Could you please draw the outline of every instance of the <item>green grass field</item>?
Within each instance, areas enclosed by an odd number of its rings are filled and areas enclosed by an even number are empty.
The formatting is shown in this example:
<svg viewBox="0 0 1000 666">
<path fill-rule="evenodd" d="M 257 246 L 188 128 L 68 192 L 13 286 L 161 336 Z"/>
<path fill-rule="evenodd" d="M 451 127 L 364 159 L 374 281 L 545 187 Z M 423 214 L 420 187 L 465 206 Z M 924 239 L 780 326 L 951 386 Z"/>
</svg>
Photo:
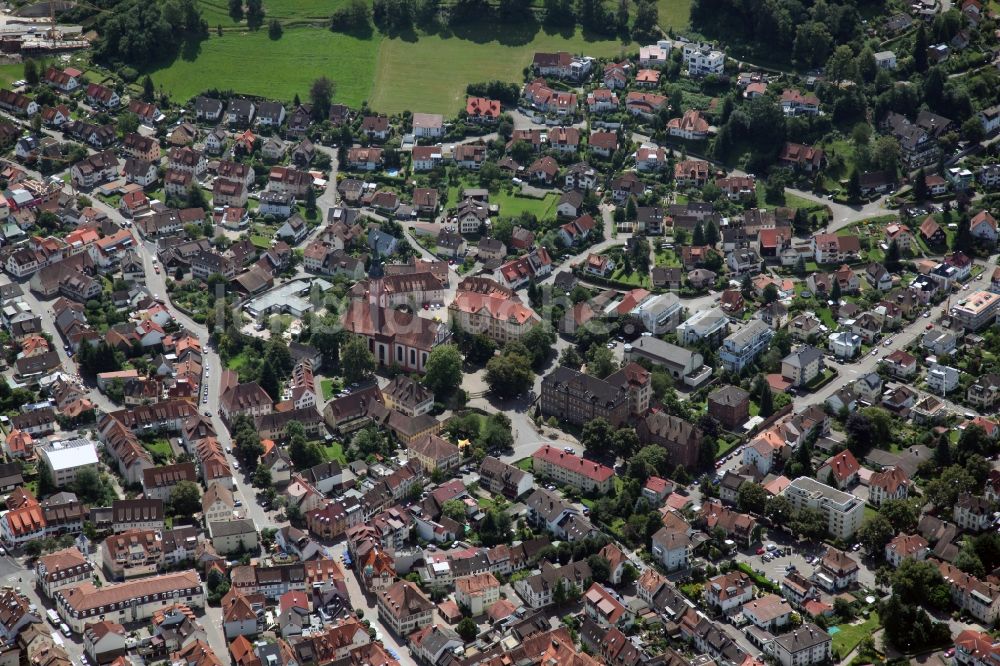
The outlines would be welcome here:
<svg viewBox="0 0 1000 666">
<path fill-rule="evenodd" d="M 265 6 L 266 15 L 268 20 L 276 18 L 284 24 L 309 22 L 313 23 L 320 21 L 325 23 L 333 12 L 345 3 L 341 0 L 269 0 Z M 199 0 L 203 16 L 212 29 L 221 24 L 224 29 L 241 25 L 234 22 L 228 13 L 228 3 L 224 0 Z"/>
<path fill-rule="evenodd" d="M 173 450 L 168 440 L 158 438 L 152 441 L 142 441 L 142 445 L 153 455 L 155 460 L 161 464 L 163 464 L 173 459 Z"/>
<path fill-rule="evenodd" d="M 534 52 L 563 50 L 595 56 L 611 56 L 636 50 L 637 46 L 624 47 L 616 41 L 587 41 L 579 32 L 568 38 L 558 34 L 548 34 L 541 29 L 506 26 L 502 31 L 491 25 L 480 29 L 469 29 L 460 36 L 420 35 L 416 41 L 397 39 L 382 39 L 378 51 L 378 62 L 370 105 L 377 110 L 393 113 L 408 109 L 452 115 L 464 105 L 465 88 L 468 83 L 495 79 L 521 82 L 523 69 L 531 62 Z"/>
<path fill-rule="evenodd" d="M 327 446 L 322 446 L 325 457 L 329 461 L 334 461 L 338 462 L 342 465 L 346 465 L 347 463 L 346 457 L 344 453 L 342 445 L 339 443 L 335 442 Z"/>
<path fill-rule="evenodd" d="M 377 39 L 363 40 L 333 33 L 322 28 L 300 27 L 286 29 L 282 38 L 275 41 L 269 39 L 266 29 L 255 32 L 226 32 L 219 38 L 214 31 L 201 45 L 196 57 L 187 59 L 182 55 L 166 68 L 150 73 L 157 87 L 161 86 L 179 102 L 187 100 L 204 90 L 212 88 L 226 89 L 289 101 L 297 94 L 306 99 L 312 81 L 324 74 L 336 82 L 336 100 L 356 107 L 369 97 L 372 88 L 378 44 Z"/>
<path fill-rule="evenodd" d="M 227 89 L 289 101 L 297 94 L 304 99 L 313 80 L 322 74 L 336 82 L 336 101 L 358 107 L 363 100 L 378 111 L 393 113 L 409 110 L 454 115 L 462 106 L 467 83 L 496 79 L 518 83 L 535 52 L 564 50 L 599 57 L 613 57 L 637 51 L 638 43 L 624 45 L 615 40 L 591 40 L 578 31 L 572 34 L 549 33 L 536 24 L 508 25 L 483 24 L 430 34 L 418 33 L 389 38 L 376 31 L 370 37 L 361 38 L 328 31 L 325 26 L 331 13 L 348 0 L 272 0 L 266 4 L 267 21 L 276 17 L 285 27 L 282 38 L 271 41 L 266 28 L 250 33 L 243 23 L 234 23 L 223 0 L 200 0 L 203 16 L 210 27 L 210 36 L 192 53 L 186 53 L 151 74 L 155 84 L 182 102 L 209 88 Z M 680 29 L 687 25 L 692 0 L 658 0 L 662 27 Z M 10 72 L 11 80 L 21 77 L 19 64 Z M 0 67 L 0 80 L 9 75 Z M 222 27 L 223 35 L 218 37 L 215 27 Z"/>
<path fill-rule="evenodd" d="M 13 63 L 15 64 L 6 64 L 0 65 L 0 85 L 7 88 L 12 82 L 23 78 L 24 68 L 23 64 Z"/>
<path fill-rule="evenodd" d="M 657 0 L 659 25 L 666 31 L 672 28 L 676 31 L 683 31 L 689 27 L 692 0 Z"/>
<path fill-rule="evenodd" d="M 523 212 L 530 212 L 540 219 L 555 217 L 555 208 L 559 197 L 555 194 L 548 194 L 542 199 L 512 195 L 505 192 L 501 192 L 496 195 L 491 195 L 490 202 L 498 205 L 503 216 L 512 217 L 517 217 Z"/>
<path fill-rule="evenodd" d="M 838 625 L 839 631 L 833 635 L 833 640 L 832 644 L 834 652 L 842 658 L 846 657 L 865 637 L 871 635 L 879 625 L 879 618 L 877 612 L 872 612 L 869 618 L 860 624 L 850 625 Z"/>
</svg>

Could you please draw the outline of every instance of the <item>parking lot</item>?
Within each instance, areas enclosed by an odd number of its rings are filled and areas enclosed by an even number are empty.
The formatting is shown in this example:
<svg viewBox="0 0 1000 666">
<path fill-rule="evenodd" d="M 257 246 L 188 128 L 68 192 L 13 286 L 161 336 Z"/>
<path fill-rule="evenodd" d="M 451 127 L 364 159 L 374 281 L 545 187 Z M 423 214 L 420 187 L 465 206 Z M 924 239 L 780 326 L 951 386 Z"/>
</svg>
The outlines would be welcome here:
<svg viewBox="0 0 1000 666">
<path fill-rule="evenodd" d="M 803 542 L 801 546 L 780 532 L 776 532 L 763 541 L 763 553 L 741 551 L 736 556 L 737 561 L 746 563 L 752 568 L 777 584 L 780 584 L 782 578 L 793 570 L 808 578 L 818 566 L 819 560 L 827 550 L 827 545 L 822 543 Z M 849 555 L 859 563 L 859 587 L 872 588 L 875 584 L 874 572 L 866 566 L 860 551 L 848 551 Z M 775 546 L 775 550 L 767 551 L 768 544 Z M 830 601 L 830 597 L 824 594 L 824 600 Z"/>
</svg>

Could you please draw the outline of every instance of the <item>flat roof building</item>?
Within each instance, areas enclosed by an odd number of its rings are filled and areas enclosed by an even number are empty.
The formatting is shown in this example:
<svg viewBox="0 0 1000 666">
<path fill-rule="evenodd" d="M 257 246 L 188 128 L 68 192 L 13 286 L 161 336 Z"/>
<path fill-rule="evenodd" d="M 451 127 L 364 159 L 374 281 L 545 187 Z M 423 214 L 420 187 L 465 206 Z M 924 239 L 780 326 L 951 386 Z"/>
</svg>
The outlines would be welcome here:
<svg viewBox="0 0 1000 666">
<path fill-rule="evenodd" d="M 996 320 L 998 308 L 1000 308 L 1000 295 L 987 291 L 977 291 L 964 298 L 951 308 L 951 315 L 955 321 L 968 331 L 977 331 L 993 324 Z"/>
<path fill-rule="evenodd" d="M 75 439 L 52 442 L 36 448 L 43 461 L 47 464 L 52 473 L 53 479 L 57 487 L 68 486 L 74 482 L 79 471 L 88 468 L 97 471 L 98 457 L 95 445 L 89 440 L 82 438 Z"/>
<path fill-rule="evenodd" d="M 849 539 L 861 526 L 864 512 L 864 502 L 853 495 L 841 491 L 808 477 L 799 477 L 791 482 L 783 492 L 796 511 L 806 507 L 821 511 L 828 520 L 828 532 L 835 538 Z"/>
</svg>

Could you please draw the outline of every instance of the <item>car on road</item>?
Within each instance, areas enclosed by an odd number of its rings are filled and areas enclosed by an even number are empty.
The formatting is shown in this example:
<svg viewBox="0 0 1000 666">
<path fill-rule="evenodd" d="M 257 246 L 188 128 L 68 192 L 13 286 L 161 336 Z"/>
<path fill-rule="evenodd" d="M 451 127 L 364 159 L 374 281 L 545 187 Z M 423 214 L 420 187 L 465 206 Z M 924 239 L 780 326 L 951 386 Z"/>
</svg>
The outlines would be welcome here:
<svg viewBox="0 0 1000 666">
<path fill-rule="evenodd" d="M 242 507 L 243 503 L 241 499 L 238 498 L 234 500 L 234 506 L 237 507 Z"/>
<path fill-rule="evenodd" d="M 924 328 L 927 330 L 931 330 L 935 327 L 934 326 L 933 324 L 926 324 L 928 325 Z"/>
<path fill-rule="evenodd" d="M 762 555 L 766 552 L 765 551 L 763 547 L 759 548 L 758 548 L 756 552 L 757 555 Z"/>
<path fill-rule="evenodd" d="M 950 648 L 944 652 L 944 656 L 948 658 L 950 658 L 954 656 L 955 652 L 955 649 L 956 648 L 952 647 Z"/>
<path fill-rule="evenodd" d="M 877 348 L 875 349 L 873 349 L 870 355 L 873 356 L 873 357 L 878 355 L 879 351 Z"/>
<path fill-rule="evenodd" d="M 928 312 L 924 312 L 922 316 L 924 317 L 922 318 L 928 318 L 932 315 L 931 314 L 928 310 Z"/>
</svg>

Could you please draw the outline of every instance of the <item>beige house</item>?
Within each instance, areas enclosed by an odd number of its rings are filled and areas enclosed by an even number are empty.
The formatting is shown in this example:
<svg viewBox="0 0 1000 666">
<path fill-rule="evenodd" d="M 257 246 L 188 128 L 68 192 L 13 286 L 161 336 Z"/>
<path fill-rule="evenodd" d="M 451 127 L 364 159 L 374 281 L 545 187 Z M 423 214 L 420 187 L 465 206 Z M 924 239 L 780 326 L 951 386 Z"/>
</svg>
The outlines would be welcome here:
<svg viewBox="0 0 1000 666">
<path fill-rule="evenodd" d="M 229 554 L 243 551 L 256 552 L 258 548 L 258 533 L 252 519 L 234 519 L 217 522 L 209 522 L 209 530 L 214 548 L 220 554 Z"/>
<path fill-rule="evenodd" d="M 63 621 L 76 633 L 82 633 L 86 625 L 103 619 L 120 623 L 142 622 L 152 617 L 154 612 L 163 608 L 166 599 L 192 607 L 202 608 L 205 604 L 205 592 L 198 573 L 194 570 L 186 570 L 114 584 L 106 584 L 98 589 L 91 581 L 55 592 L 55 607 Z"/>
<path fill-rule="evenodd" d="M 205 524 L 221 522 L 233 519 L 233 511 L 235 507 L 233 494 L 228 484 L 213 482 L 202 497 L 202 511 Z"/>
<path fill-rule="evenodd" d="M 399 636 L 407 636 L 415 631 L 432 623 L 435 606 L 420 590 L 415 584 L 401 579 L 388 588 L 378 593 L 378 612 L 381 622 L 391 629 Z"/>
<path fill-rule="evenodd" d="M 407 445 L 407 451 L 411 458 L 417 459 L 427 472 L 432 472 L 437 469 L 446 471 L 458 466 L 461 459 L 459 447 L 447 441 L 435 434 L 428 434 L 416 438 Z"/>
<path fill-rule="evenodd" d="M 383 402 L 388 409 L 393 409 L 410 417 L 428 413 L 432 409 L 434 401 L 434 393 L 418 382 L 401 374 L 392 380 L 382 391 Z"/>
<path fill-rule="evenodd" d="M 500 584 L 493 574 L 488 572 L 461 577 L 455 580 L 455 599 L 460 608 L 468 608 L 471 616 L 476 617 L 483 614 L 489 606 L 500 599 Z"/>
<path fill-rule="evenodd" d="M 825 366 L 823 353 L 815 347 L 807 346 L 790 354 L 782 360 L 782 376 L 792 382 L 793 386 L 800 387 L 807 385 L 821 375 Z"/>
<path fill-rule="evenodd" d="M 93 576 L 93 566 L 77 548 L 73 546 L 41 557 L 36 561 L 35 568 L 36 578 L 46 596 L 51 598 L 56 591 L 90 580 Z"/>
</svg>

